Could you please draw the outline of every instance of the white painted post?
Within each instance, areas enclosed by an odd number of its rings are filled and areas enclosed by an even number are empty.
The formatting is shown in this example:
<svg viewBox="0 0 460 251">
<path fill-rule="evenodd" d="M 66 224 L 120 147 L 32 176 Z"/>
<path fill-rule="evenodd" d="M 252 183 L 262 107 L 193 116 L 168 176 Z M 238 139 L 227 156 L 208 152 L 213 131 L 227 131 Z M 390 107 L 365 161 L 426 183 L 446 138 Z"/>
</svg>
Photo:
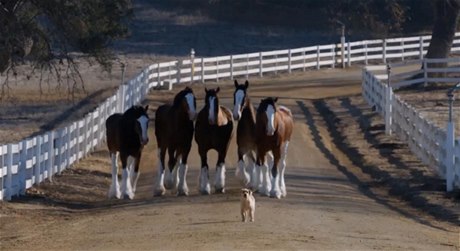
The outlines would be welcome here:
<svg viewBox="0 0 460 251">
<path fill-rule="evenodd" d="M 204 58 L 201 58 L 201 82 L 204 83 L 205 81 L 204 75 L 205 69 L 204 62 Z M 232 72 L 231 73 L 232 75 Z"/>
<path fill-rule="evenodd" d="M 347 44 L 347 58 L 348 62 L 346 63 L 348 63 L 348 67 L 352 66 L 351 65 L 351 45 L 349 41 Z"/>
<path fill-rule="evenodd" d="M 248 79 L 249 73 L 249 54 L 246 54 L 246 79 Z"/>
<path fill-rule="evenodd" d="M 275 54 L 275 75 L 279 74 L 278 73 L 278 66 L 277 68 L 278 64 L 277 60 L 278 58 L 278 56 L 279 55 Z"/>
<path fill-rule="evenodd" d="M 263 59 L 262 52 L 259 52 L 259 77 L 263 77 Z"/>
<path fill-rule="evenodd" d="M 87 114 L 87 116 L 83 118 L 84 123 L 83 132 L 83 151 L 82 158 L 87 156 L 88 150 L 89 150 L 88 147 L 89 128 L 88 123 L 89 125 L 89 119 L 88 121 L 89 116 Z"/>
<path fill-rule="evenodd" d="M 332 60 L 331 68 L 333 68 L 334 70 L 335 66 L 335 62 L 336 58 L 335 57 L 335 48 L 331 48 Z"/>
<path fill-rule="evenodd" d="M 290 74 L 292 72 L 291 69 L 291 64 L 292 64 L 291 60 L 292 56 L 291 49 L 289 49 L 288 52 L 288 73 Z"/>
<path fill-rule="evenodd" d="M 80 128 L 80 122 L 78 121 L 76 125 L 75 138 L 76 136 L 76 145 L 75 149 L 76 155 L 76 159 L 75 159 L 77 163 L 79 161 L 80 149 L 80 137 L 81 133 Z"/>
<path fill-rule="evenodd" d="M 305 49 L 303 50 L 302 51 L 303 65 L 303 69 L 302 69 L 305 73 L 306 69 L 306 53 Z"/>
<path fill-rule="evenodd" d="M 424 57 L 423 62 L 424 78 L 424 86 L 426 87 L 428 83 L 428 71 L 427 73 L 428 69 L 427 70 L 428 66 L 426 59 Z"/>
<path fill-rule="evenodd" d="M 195 52 L 193 48 L 192 48 L 190 53 L 191 63 L 191 82 L 189 83 L 193 83 L 194 79 L 195 66 L 194 64 Z"/>
<path fill-rule="evenodd" d="M 62 170 L 63 154 L 65 154 L 66 153 L 62 151 L 63 145 L 63 134 L 65 130 L 65 128 L 62 128 L 57 131 L 56 146 L 58 153 L 56 161 L 56 164 L 57 168 L 56 173 L 58 173 L 60 174 Z"/>
<path fill-rule="evenodd" d="M 219 61 L 220 60 L 216 59 L 216 64 L 215 62 L 216 66 L 216 82 L 219 82 Z"/>
<path fill-rule="evenodd" d="M 51 183 L 52 181 L 52 177 L 54 173 L 54 159 L 55 155 L 54 142 L 54 131 L 49 131 L 51 132 L 48 132 L 48 158 L 47 165 L 48 179 Z"/>
<path fill-rule="evenodd" d="M 402 55 L 402 59 L 404 62 L 405 57 L 404 52 L 405 54 L 404 45 L 404 40 L 401 40 L 400 46 L 403 48 L 401 49 Z"/>
<path fill-rule="evenodd" d="M 388 63 L 387 62 L 386 53 L 387 42 L 386 39 L 383 39 L 382 48 L 382 59 L 384 64 Z"/>
<path fill-rule="evenodd" d="M 391 135 L 392 133 L 392 107 L 393 93 L 391 85 L 391 68 L 390 64 L 387 64 L 387 82 L 386 91 L 385 116 L 385 131 L 387 135 Z"/>
<path fill-rule="evenodd" d="M 1 146 L 0 144 L 0 154 L 1 158 L 0 165 L 0 201 L 2 201 L 4 200 L 5 192 L 4 188 L 5 186 L 5 171 L 4 167 L 5 157 L 4 146 Z"/>
<path fill-rule="evenodd" d="M 446 160 L 445 164 L 446 168 L 446 191 L 449 192 L 453 191 L 454 185 L 455 179 L 454 181 L 455 175 L 455 157 L 454 153 L 455 145 L 455 128 L 452 116 L 453 114 L 453 107 L 454 97 L 453 92 L 448 92 L 449 112 L 449 119 L 447 124 L 446 139 L 446 147 L 445 145 L 446 153 Z"/>
<path fill-rule="evenodd" d="M 318 44 L 317 49 L 317 55 L 316 62 L 317 60 L 316 69 L 318 69 L 319 71 L 320 67 L 320 48 Z"/>
<path fill-rule="evenodd" d="M 160 67 L 160 63 L 157 63 L 157 81 L 158 87 L 161 83 L 161 79 L 160 74 L 161 72 Z"/>
<path fill-rule="evenodd" d="M 12 194 L 12 169 L 13 161 L 12 144 L 8 144 L 7 147 L 6 166 L 6 170 L 7 170 L 5 183 L 6 189 L 6 200 L 11 200 Z"/>
<path fill-rule="evenodd" d="M 180 82 L 181 80 L 181 68 L 183 64 L 182 60 L 178 60 L 176 64 L 176 68 L 177 72 L 176 77 L 176 83 L 178 84 L 182 82 Z"/>
<path fill-rule="evenodd" d="M 71 150 L 71 141 L 72 139 L 71 134 L 71 130 L 73 125 L 71 124 L 66 127 L 66 161 L 65 168 L 69 167 L 70 165 L 72 155 Z"/>
<path fill-rule="evenodd" d="M 234 79 L 233 72 L 234 72 L 233 65 L 234 61 L 233 63 L 233 55 L 230 55 L 230 77 L 232 81 Z"/>
<path fill-rule="evenodd" d="M 42 136 L 38 136 L 36 137 L 35 154 L 36 162 L 34 171 L 35 179 L 35 184 L 39 184 L 42 181 L 41 176 L 41 163 L 42 161 L 41 154 L 42 140 L 43 142 Z"/>
<path fill-rule="evenodd" d="M 22 195 L 24 195 L 26 190 L 26 179 L 27 159 L 27 140 L 22 140 L 21 143 L 21 149 L 19 159 L 20 157 L 18 174 L 19 182 L 19 193 Z"/>
<path fill-rule="evenodd" d="M 364 43 L 365 62 L 365 65 L 368 65 L 368 45 L 366 40 Z"/>
<path fill-rule="evenodd" d="M 423 53 L 424 47 L 423 45 L 424 41 L 422 36 L 420 36 L 419 43 L 419 59 L 423 59 Z"/>
</svg>

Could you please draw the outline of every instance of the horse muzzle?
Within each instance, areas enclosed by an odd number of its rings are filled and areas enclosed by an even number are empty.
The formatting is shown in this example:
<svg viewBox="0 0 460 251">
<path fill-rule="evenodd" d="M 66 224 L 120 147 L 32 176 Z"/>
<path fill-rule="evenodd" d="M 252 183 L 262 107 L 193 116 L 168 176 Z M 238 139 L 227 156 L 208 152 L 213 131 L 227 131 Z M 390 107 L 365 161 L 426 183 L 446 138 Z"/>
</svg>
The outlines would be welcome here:
<svg viewBox="0 0 460 251">
<path fill-rule="evenodd" d="M 267 136 L 273 136 L 275 133 L 275 131 L 273 130 L 266 130 L 266 131 Z"/>
<path fill-rule="evenodd" d="M 234 120 L 239 120 L 241 116 L 240 112 L 234 112 L 233 115 Z"/>
<path fill-rule="evenodd" d="M 141 143 L 142 145 L 146 145 L 149 141 L 149 138 L 145 138 L 147 139 L 141 139 Z"/>
<path fill-rule="evenodd" d="M 197 113 L 195 112 L 189 112 L 189 119 L 193 121 L 196 119 L 197 115 Z"/>
</svg>

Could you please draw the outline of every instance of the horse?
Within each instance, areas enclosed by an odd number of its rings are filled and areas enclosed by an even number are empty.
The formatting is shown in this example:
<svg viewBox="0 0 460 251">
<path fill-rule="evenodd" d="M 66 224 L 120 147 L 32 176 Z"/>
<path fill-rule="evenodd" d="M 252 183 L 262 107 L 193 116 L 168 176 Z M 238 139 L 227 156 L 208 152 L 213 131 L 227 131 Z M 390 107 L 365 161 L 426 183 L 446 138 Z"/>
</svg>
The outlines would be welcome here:
<svg viewBox="0 0 460 251">
<path fill-rule="evenodd" d="M 203 194 L 210 194 L 211 192 L 209 181 L 209 173 L 207 161 L 207 152 L 211 149 L 215 149 L 218 153 L 218 160 L 216 165 L 215 186 L 216 193 L 225 193 L 225 159 L 233 133 L 233 121 L 231 111 L 224 107 L 219 105 L 219 101 L 217 94 L 221 88 L 216 89 L 209 89 L 205 88 L 206 95 L 205 98 L 205 105 L 198 114 L 195 127 L 195 140 L 198 146 L 198 149 L 201 160 L 201 167 L 199 179 L 199 191 Z"/>
<path fill-rule="evenodd" d="M 256 145 L 255 130 L 256 126 L 255 109 L 251 102 L 247 91 L 250 83 L 246 80 L 245 83 L 240 85 L 236 79 L 234 82 L 235 90 L 233 95 L 234 97 L 234 102 L 233 117 L 235 120 L 239 120 L 237 127 L 236 140 L 237 142 L 238 166 L 235 173 L 236 177 L 239 177 L 244 186 L 248 186 L 249 182 L 252 190 L 257 190 L 259 185 L 260 175 L 260 169 L 255 168 L 255 154 L 257 149 Z M 249 169 L 249 174 L 246 170 L 245 161 Z"/>
<path fill-rule="evenodd" d="M 120 199 L 122 195 L 133 200 L 136 189 L 137 183 L 139 176 L 139 165 L 141 158 L 143 147 L 147 144 L 149 140 L 147 132 L 148 130 L 149 117 L 147 113 L 148 109 L 148 105 L 144 107 L 140 106 L 133 106 L 123 113 L 117 113 L 113 114 L 106 119 L 106 136 L 109 153 L 111 158 L 112 174 L 112 182 L 109 190 L 108 197 L 111 198 L 115 197 Z M 121 193 L 118 181 L 118 165 L 117 158 L 119 154 L 122 165 L 122 178 Z"/>
<path fill-rule="evenodd" d="M 186 176 L 188 168 L 187 161 L 192 144 L 194 129 L 193 121 L 196 119 L 196 101 L 192 88 L 186 87 L 175 95 L 173 103 L 161 105 L 157 110 L 155 114 L 155 133 L 157 141 L 159 163 L 158 168 L 157 183 L 154 190 L 154 196 L 161 196 L 165 194 L 166 189 L 177 189 L 177 195 L 183 195 L 187 196 L 189 191 L 186 180 Z M 168 169 L 166 173 L 166 183 L 165 180 L 165 161 L 166 151 L 169 155 L 168 164 Z M 179 163 L 178 168 L 175 168 L 177 164 L 179 158 Z"/>
<path fill-rule="evenodd" d="M 256 135 L 257 153 L 256 164 L 258 167 L 262 167 L 262 175 L 263 179 L 262 184 L 262 190 L 260 192 L 264 195 L 269 195 L 274 198 L 286 197 L 286 191 L 284 175 L 286 164 L 286 159 L 289 143 L 293 129 L 293 117 L 291 111 L 287 108 L 283 106 L 277 106 L 276 103 L 279 98 L 268 98 L 262 99 L 256 113 Z M 271 183 L 267 164 L 265 161 L 265 155 L 270 151 L 273 153 L 274 159 L 273 165 L 271 170 L 272 176 Z M 280 169 L 278 173 L 278 165 L 281 160 Z M 270 194 L 268 192 L 271 186 Z"/>
</svg>

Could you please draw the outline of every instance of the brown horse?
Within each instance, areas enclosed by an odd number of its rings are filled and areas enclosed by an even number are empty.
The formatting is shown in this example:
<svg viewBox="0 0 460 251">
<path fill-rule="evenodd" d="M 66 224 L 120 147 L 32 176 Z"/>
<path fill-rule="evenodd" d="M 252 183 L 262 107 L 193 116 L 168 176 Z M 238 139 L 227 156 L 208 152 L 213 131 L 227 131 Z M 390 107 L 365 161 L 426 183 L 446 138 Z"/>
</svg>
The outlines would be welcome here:
<svg viewBox="0 0 460 251">
<path fill-rule="evenodd" d="M 108 194 L 109 198 L 120 198 L 122 195 L 133 200 L 139 176 L 139 165 L 143 148 L 149 141 L 147 133 L 149 118 L 147 112 L 149 107 L 133 106 L 122 114 L 118 113 L 114 114 L 107 118 L 106 123 L 106 133 L 107 143 L 112 162 L 112 183 Z M 121 194 L 118 180 L 118 175 L 117 156 L 119 154 L 122 165 L 122 179 Z"/>
<path fill-rule="evenodd" d="M 216 167 L 215 184 L 215 191 L 218 193 L 225 193 L 225 159 L 233 132 L 233 121 L 231 113 L 227 108 L 219 105 L 219 101 L 217 94 L 221 88 L 207 90 L 205 87 L 206 95 L 204 108 L 199 112 L 196 123 L 195 130 L 195 140 L 198 146 L 198 150 L 201 158 L 202 167 L 201 168 L 199 180 L 199 191 L 203 194 L 210 194 L 211 192 L 209 181 L 209 173 L 207 161 L 207 152 L 211 149 L 215 149 L 218 153 L 218 159 Z"/>
<path fill-rule="evenodd" d="M 186 87 L 176 95 L 172 104 L 166 104 L 159 107 L 155 114 L 155 133 L 157 140 L 159 165 L 158 170 L 157 183 L 154 190 L 154 195 L 161 196 L 166 192 L 165 187 L 169 189 L 177 189 L 177 195 L 188 195 L 188 187 L 186 181 L 186 176 L 188 167 L 187 162 L 188 157 L 192 144 L 194 129 L 193 121 L 196 116 L 196 101 L 192 88 Z M 164 182 L 165 178 L 165 161 L 166 151 L 168 151 L 169 158 L 168 163 L 168 169 L 166 173 L 166 183 Z M 179 158 L 179 164 L 177 169 L 175 167 Z M 179 178 L 179 183 L 176 182 Z"/>
<path fill-rule="evenodd" d="M 286 190 L 284 178 L 284 175 L 286 163 L 285 162 L 289 143 L 293 129 L 293 119 L 292 114 L 288 108 L 282 106 L 277 107 L 276 103 L 278 99 L 276 98 L 267 98 L 262 100 L 257 110 L 256 119 L 256 131 L 257 153 L 256 165 L 262 168 L 263 178 L 261 191 L 258 191 L 265 195 L 269 195 L 279 199 L 281 196 L 286 197 Z M 268 167 L 265 161 L 265 155 L 270 151 L 273 153 L 274 161 L 272 168 L 272 179 L 270 183 L 269 176 Z M 281 159 L 280 170 L 278 174 L 278 165 Z"/>
</svg>

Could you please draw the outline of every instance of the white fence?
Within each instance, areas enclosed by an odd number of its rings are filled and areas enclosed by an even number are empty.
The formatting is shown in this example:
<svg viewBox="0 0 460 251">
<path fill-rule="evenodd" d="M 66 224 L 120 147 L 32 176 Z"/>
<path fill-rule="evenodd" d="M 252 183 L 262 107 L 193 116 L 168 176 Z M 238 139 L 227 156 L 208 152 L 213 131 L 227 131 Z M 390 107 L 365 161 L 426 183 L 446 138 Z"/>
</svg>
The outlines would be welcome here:
<svg viewBox="0 0 460 251">
<path fill-rule="evenodd" d="M 367 102 L 375 107 L 375 109 L 385 117 L 385 129 L 388 134 L 395 133 L 399 138 L 407 143 L 414 154 L 426 164 L 436 169 L 439 175 L 446 178 L 446 191 L 452 191 L 455 186 L 460 188 L 460 138 L 455 138 L 454 123 L 448 122 L 447 128 L 440 128 L 431 121 L 421 116 L 419 112 L 412 106 L 393 93 L 394 89 L 416 84 L 435 82 L 445 82 L 449 83 L 460 82 L 460 57 L 447 59 L 428 59 L 409 61 L 394 64 L 363 67 L 363 95 Z M 448 63 L 446 68 L 438 68 L 431 63 Z M 419 68 L 423 64 L 423 69 Z"/>
<path fill-rule="evenodd" d="M 349 66 L 355 62 L 365 63 L 386 62 L 392 59 L 404 60 L 410 58 L 423 58 L 430 41 L 430 36 L 373 40 L 369 40 L 339 44 L 320 45 L 301 48 L 206 58 L 193 58 L 155 64 L 148 67 L 136 77 L 120 87 L 116 94 L 109 98 L 92 112 L 80 120 L 72 123 L 62 128 L 16 143 L 0 146 L 0 200 L 10 200 L 12 196 L 23 194 L 26 189 L 47 179 L 51 179 L 54 174 L 62 171 L 86 155 L 103 142 L 105 133 L 105 120 L 112 113 L 124 111 L 132 105 L 142 101 L 150 88 L 161 85 L 166 81 L 173 84 L 209 80 L 218 81 L 223 78 L 258 76 L 262 77 L 266 73 L 290 72 L 296 70 L 319 69 L 323 67 L 333 68 L 337 65 L 347 64 Z M 460 51 L 460 33 L 457 33 L 452 51 Z"/>
</svg>

